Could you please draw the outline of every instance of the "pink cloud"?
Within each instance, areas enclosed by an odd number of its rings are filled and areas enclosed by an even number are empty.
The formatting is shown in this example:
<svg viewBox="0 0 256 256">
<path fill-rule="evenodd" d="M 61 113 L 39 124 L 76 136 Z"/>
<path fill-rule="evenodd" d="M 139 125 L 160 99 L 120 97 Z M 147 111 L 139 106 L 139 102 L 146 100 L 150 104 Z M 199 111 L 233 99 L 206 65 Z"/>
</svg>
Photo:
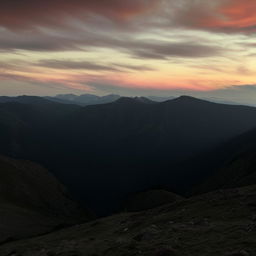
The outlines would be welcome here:
<svg viewBox="0 0 256 256">
<path fill-rule="evenodd" d="M 195 29 L 201 29 L 224 32 L 248 32 L 255 31 L 256 25 L 256 2 L 251 0 L 218 0 L 214 1 L 210 0 L 205 0 L 191 1 L 185 0 L 182 6 L 178 6 L 176 11 L 174 20 L 178 26 L 179 25 Z"/>
</svg>

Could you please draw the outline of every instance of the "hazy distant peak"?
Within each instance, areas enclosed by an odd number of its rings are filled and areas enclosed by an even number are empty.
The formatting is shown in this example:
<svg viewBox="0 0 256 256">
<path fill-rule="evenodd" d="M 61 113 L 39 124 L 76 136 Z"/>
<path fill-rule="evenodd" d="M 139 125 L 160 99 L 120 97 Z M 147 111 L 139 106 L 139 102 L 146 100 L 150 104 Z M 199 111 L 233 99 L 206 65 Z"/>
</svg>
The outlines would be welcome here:
<svg viewBox="0 0 256 256">
<path fill-rule="evenodd" d="M 135 97 L 134 99 L 137 101 L 149 104 L 156 103 L 154 101 L 149 99 L 146 97 Z"/>
<path fill-rule="evenodd" d="M 125 103 L 132 103 L 137 102 L 134 98 L 126 97 L 120 97 L 119 99 L 114 102 L 119 104 L 122 103 L 122 104 Z"/>
<path fill-rule="evenodd" d="M 92 94 L 84 94 L 80 95 L 68 94 L 60 94 L 53 97 L 47 97 L 47 99 L 58 102 L 68 104 L 75 104 L 83 106 L 90 105 L 95 105 L 108 103 L 113 102 L 119 98 L 121 97 L 118 95 L 112 94 L 103 96 L 99 96 Z"/>
<path fill-rule="evenodd" d="M 152 101 L 149 99 L 145 97 L 123 97 L 119 98 L 116 102 L 117 103 L 127 104 L 132 103 L 136 103 L 151 104 L 155 102 L 153 101 Z"/>
<path fill-rule="evenodd" d="M 0 103 L 11 103 L 13 102 L 27 104 L 46 104 L 53 103 L 53 102 L 48 100 L 48 99 L 37 96 L 31 96 L 23 95 L 21 96 L 13 97 L 1 96 L 0 99 Z"/>
<path fill-rule="evenodd" d="M 68 96 L 77 97 L 77 95 L 73 94 L 58 94 L 54 97 L 59 97 Z"/>
<path fill-rule="evenodd" d="M 109 95 L 102 96 L 102 98 L 109 97 L 119 97 L 120 99 L 121 96 L 117 94 L 107 94 Z"/>
</svg>

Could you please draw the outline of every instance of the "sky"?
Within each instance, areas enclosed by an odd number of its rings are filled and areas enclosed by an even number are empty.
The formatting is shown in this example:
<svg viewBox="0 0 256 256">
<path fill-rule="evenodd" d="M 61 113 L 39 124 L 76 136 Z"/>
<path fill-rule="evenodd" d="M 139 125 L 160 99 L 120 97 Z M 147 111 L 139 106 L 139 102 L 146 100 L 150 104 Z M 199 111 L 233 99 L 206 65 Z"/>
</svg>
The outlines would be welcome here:
<svg viewBox="0 0 256 256">
<path fill-rule="evenodd" d="M 49 95 L 71 93 L 79 94 L 90 93 L 100 95 L 114 93 L 128 96 L 139 95 L 175 96 L 182 94 L 204 97 L 215 97 L 252 104 L 256 99 L 256 1 L 250 0 L 96 0 L 46 0 L 42 1 L 28 0 L 0 1 L 0 95 Z"/>
</svg>

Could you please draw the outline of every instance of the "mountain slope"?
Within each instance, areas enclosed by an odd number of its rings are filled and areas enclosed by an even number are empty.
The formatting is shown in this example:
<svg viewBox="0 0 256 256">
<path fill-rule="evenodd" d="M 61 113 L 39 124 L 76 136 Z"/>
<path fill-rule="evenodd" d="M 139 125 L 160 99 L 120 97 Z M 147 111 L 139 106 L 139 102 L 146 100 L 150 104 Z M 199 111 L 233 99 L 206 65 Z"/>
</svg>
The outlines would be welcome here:
<svg viewBox="0 0 256 256">
<path fill-rule="evenodd" d="M 75 202 L 70 199 L 64 187 L 51 175 L 43 168 L 29 161 L 16 160 L 0 156 L 0 237 L 0 243 L 9 240 L 13 240 L 36 235 L 48 232 L 60 226 L 70 225 L 88 219 L 83 211 L 79 209 Z"/>
<path fill-rule="evenodd" d="M 207 162 L 203 167 L 196 165 L 192 168 L 188 165 L 184 165 L 189 159 L 211 150 L 226 141 L 238 135 L 256 127 L 256 108 L 251 107 L 217 104 L 189 97 L 185 96 L 161 103 L 156 103 L 144 98 L 121 98 L 113 103 L 83 107 L 53 103 L 42 105 L 14 103 L 0 104 L 0 128 L 3 132 L 1 136 L 0 152 L 14 156 L 32 160 L 44 165 L 60 179 L 70 190 L 72 194 L 91 208 L 95 209 L 100 215 L 108 214 L 120 208 L 120 202 L 129 195 L 137 191 L 148 190 L 155 187 L 161 188 L 181 193 L 188 191 L 194 184 L 209 174 L 208 167 L 213 163 Z M 197 163 L 202 162 L 199 157 Z"/>
<path fill-rule="evenodd" d="M 214 164 L 215 168 L 204 182 L 195 188 L 195 193 L 201 193 L 207 191 L 211 191 L 216 189 L 225 188 L 229 188 L 250 185 L 256 183 L 256 129 L 252 130 L 234 138 L 219 147 L 205 156 L 206 159 Z"/>
<path fill-rule="evenodd" d="M 123 208 L 126 211 L 131 212 L 135 212 L 152 209 L 165 204 L 175 203 L 175 202 L 183 200 L 184 198 L 168 191 L 162 190 L 155 190 L 157 189 L 153 190 L 141 192 L 129 197 L 124 203 Z"/>
<path fill-rule="evenodd" d="M 227 140 L 256 126 L 256 108 L 241 106 L 221 105 L 185 96 L 162 103 L 148 104 L 139 100 L 128 98 L 122 98 L 113 103 L 95 106 L 88 106 L 77 110 L 67 117 L 60 126 L 62 129 L 54 129 L 54 143 L 47 152 L 41 155 L 49 154 L 48 159 L 54 155 L 54 160 L 62 165 L 52 168 L 61 181 L 68 186 L 75 195 L 79 195 L 80 200 L 88 202 L 99 213 L 112 211 L 126 196 L 136 191 L 147 190 L 157 186 L 174 191 L 178 189 L 188 190 L 193 184 L 189 177 L 193 171 L 189 168 L 176 168 L 189 158 L 215 147 Z M 102 202 L 100 206 L 94 202 Z M 63 148 L 63 144 L 69 147 Z M 207 168 L 202 171 L 207 172 Z"/>
<path fill-rule="evenodd" d="M 4 117 L 8 117 L 9 119 L 14 118 L 19 119 L 23 122 L 29 125 L 31 124 L 44 125 L 51 122 L 57 122 L 55 121 L 62 118 L 65 116 L 70 114 L 80 108 L 79 106 L 75 105 L 69 105 L 57 103 L 47 100 L 43 98 L 30 96 L 21 96 L 17 97 L 0 97 L 0 120 Z M 7 100 L 1 100 L 1 98 L 7 98 Z"/>
<path fill-rule="evenodd" d="M 47 139 L 47 135 L 43 132 L 51 129 L 50 127 L 66 116 L 77 110 L 80 106 L 72 105 L 68 105 L 56 103 L 39 97 L 25 96 L 18 97 L 0 97 L 0 102 L 5 102 L 0 104 L 0 153 L 9 155 L 22 157 L 25 156 L 26 145 L 31 141 L 34 145 L 42 133 Z"/>
<path fill-rule="evenodd" d="M 91 136 L 86 137 L 88 133 L 92 134 L 94 142 L 100 137 L 103 143 L 105 140 L 113 145 L 113 141 L 118 144 L 117 147 L 125 146 L 126 150 L 130 147 L 143 153 L 146 150 L 155 152 L 164 148 L 172 149 L 173 147 L 177 153 L 176 157 L 187 155 L 192 155 L 200 150 L 204 150 L 246 131 L 256 126 L 256 109 L 248 107 L 223 105 L 195 99 L 190 97 L 181 97 L 177 99 L 158 104 L 144 104 L 136 99 L 122 98 L 115 102 L 110 104 L 97 106 L 91 106 L 80 109 L 67 119 L 65 124 L 69 130 L 80 137 L 83 132 L 82 139 L 87 140 L 81 142 L 90 142 Z"/>
<path fill-rule="evenodd" d="M 144 256 L 196 256 L 200 255 L 209 256 L 242 256 L 255 255 L 256 251 L 255 244 L 256 240 L 255 231 L 255 207 L 256 187 L 253 186 L 240 189 L 218 191 L 175 203 L 162 206 L 151 210 L 138 213 L 125 213 L 113 216 L 63 230 L 44 236 L 27 240 L 24 240 L 0 246 L 0 255 L 8 255 L 12 254 L 29 256 L 50 255 L 70 255 L 127 256 L 141 255 Z"/>
</svg>

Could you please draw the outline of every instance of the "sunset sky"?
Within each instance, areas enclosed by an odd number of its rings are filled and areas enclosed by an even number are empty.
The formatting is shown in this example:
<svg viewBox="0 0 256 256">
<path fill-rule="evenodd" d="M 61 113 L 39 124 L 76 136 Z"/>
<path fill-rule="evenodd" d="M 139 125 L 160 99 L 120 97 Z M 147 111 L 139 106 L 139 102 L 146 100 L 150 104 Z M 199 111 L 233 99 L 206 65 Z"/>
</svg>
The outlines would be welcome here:
<svg viewBox="0 0 256 256">
<path fill-rule="evenodd" d="M 253 103 L 256 97 L 256 1 L 252 0 L 96 0 L 47 0 L 41 1 L 27 0 L 0 1 L 0 95 L 28 94 L 33 95 L 51 95 L 63 93 L 90 93 L 102 95 L 112 93 L 127 95 L 172 95 L 187 94 L 206 97 L 215 97 L 248 103 Z"/>
</svg>

